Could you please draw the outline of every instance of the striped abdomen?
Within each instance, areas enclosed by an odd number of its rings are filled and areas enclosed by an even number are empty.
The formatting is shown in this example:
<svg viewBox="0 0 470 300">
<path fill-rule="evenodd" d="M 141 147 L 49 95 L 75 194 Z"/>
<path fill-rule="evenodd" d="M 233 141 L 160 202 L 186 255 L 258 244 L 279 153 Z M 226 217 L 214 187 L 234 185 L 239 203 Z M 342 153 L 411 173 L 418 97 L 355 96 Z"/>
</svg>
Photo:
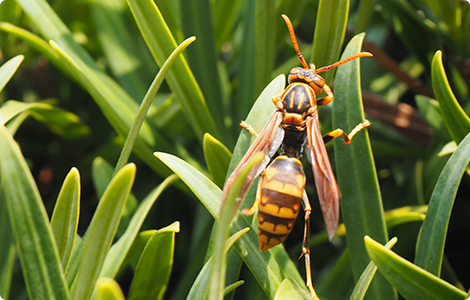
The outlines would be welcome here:
<svg viewBox="0 0 470 300">
<path fill-rule="evenodd" d="M 261 182 L 260 193 L 260 201 L 258 209 L 258 227 L 260 247 L 262 252 L 281 243 L 291 231 L 301 206 L 302 196 L 305 186 L 306 178 L 300 160 L 296 158 L 289 157 L 285 155 L 279 155 L 266 170 Z"/>
</svg>

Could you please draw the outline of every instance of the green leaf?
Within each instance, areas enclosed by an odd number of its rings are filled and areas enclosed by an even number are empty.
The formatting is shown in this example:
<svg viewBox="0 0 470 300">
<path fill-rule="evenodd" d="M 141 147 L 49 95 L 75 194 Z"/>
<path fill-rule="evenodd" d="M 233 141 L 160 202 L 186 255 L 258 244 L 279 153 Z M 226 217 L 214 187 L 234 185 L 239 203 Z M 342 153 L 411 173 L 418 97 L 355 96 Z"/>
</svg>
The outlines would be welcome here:
<svg viewBox="0 0 470 300">
<path fill-rule="evenodd" d="M 237 288 L 244 284 L 244 281 L 242 280 L 240 280 L 236 282 L 225 287 L 224 292 L 224 297 L 225 297 L 230 293 L 236 290 L 236 288 Z"/>
<path fill-rule="evenodd" d="M 179 56 L 195 39 L 195 37 L 190 37 L 184 41 L 172 52 L 159 71 L 146 94 L 141 104 L 132 124 L 117 164 L 115 169 L 115 173 L 126 164 L 138 137 L 139 132 L 145 120 L 145 118 L 153 100 L 164 79 L 174 62 Z"/>
<path fill-rule="evenodd" d="M 256 1 L 246 1 L 243 7 L 242 14 L 246 16 L 243 18 L 242 29 L 243 33 L 242 34 L 243 46 L 240 51 L 239 76 L 239 83 L 235 92 L 235 98 L 232 102 L 238 104 L 234 106 L 235 114 L 234 120 L 242 120 L 249 111 L 253 104 L 253 100 L 257 97 L 258 93 L 254 91 L 254 85 L 256 74 L 253 68 L 256 60 L 255 56 L 256 54 L 256 36 L 255 32 L 256 14 Z"/>
<path fill-rule="evenodd" d="M 212 136 L 210 134 L 206 133 L 203 140 L 204 155 L 208 169 L 214 182 L 219 188 L 223 188 L 225 177 L 227 173 L 232 155 L 228 149 L 225 146 Z"/>
<path fill-rule="evenodd" d="M 278 287 L 287 276 L 299 282 L 303 280 L 282 245 L 275 247 L 263 252 L 259 251 L 258 237 L 257 232 L 254 228 L 248 232 L 239 239 L 235 245 L 237 250 L 270 299 L 274 297 Z M 161 153 L 155 153 L 155 155 L 172 169 L 193 192 L 216 220 L 219 220 L 219 210 L 222 191 L 209 179 L 193 167 L 182 160 L 169 154 Z M 237 213 L 232 224 L 232 232 L 240 230 L 247 227 L 251 227 L 246 218 L 239 213 Z"/>
<path fill-rule="evenodd" d="M 82 257 L 76 278 L 71 290 L 72 298 L 77 300 L 88 299 L 92 294 L 95 285 L 116 232 L 122 211 L 132 186 L 135 176 L 136 168 L 134 164 L 128 164 L 118 172 L 109 185 L 100 201 L 86 234 L 86 238 L 84 238 L 84 248 Z"/>
<path fill-rule="evenodd" d="M 358 34 L 366 31 L 366 30 L 374 12 L 375 0 L 362 0 L 364 1 L 360 1 L 356 27 L 355 29 L 355 33 Z"/>
<path fill-rule="evenodd" d="M 129 300 L 146 299 L 162 299 L 166 290 L 170 275 L 173 263 L 173 258 L 175 235 L 180 229 L 179 221 L 157 231 L 148 242 L 143 252 L 136 270 L 129 292 Z"/>
<path fill-rule="evenodd" d="M 218 56 L 216 52 L 214 37 L 214 28 L 212 22 L 211 0 L 186 0 L 181 7 L 181 14 L 183 31 L 186 36 L 194 36 L 198 37 L 198 42 L 192 47 L 187 50 L 187 54 L 188 62 L 201 89 L 208 106 L 209 111 L 214 118 L 217 128 L 223 132 L 224 124 L 224 120 L 223 116 L 228 114 L 226 106 L 222 100 L 221 77 L 218 66 Z M 224 18 L 229 18 L 225 14 Z"/>
<path fill-rule="evenodd" d="M 394 32 L 400 39 L 410 53 L 417 57 L 426 68 L 430 66 L 429 62 L 430 56 L 437 49 L 442 47 L 440 40 L 436 35 L 437 33 L 434 23 L 421 15 L 416 13 L 417 9 L 408 1 L 400 0 L 376 0 L 377 4 L 376 9 L 387 23 L 393 28 Z M 420 42 L 416 42 L 416 37 L 420 37 Z"/>
<path fill-rule="evenodd" d="M 57 200 L 51 220 L 51 226 L 55 239 L 61 260 L 63 270 L 66 271 L 71 257 L 77 231 L 79 217 L 81 188 L 79 170 L 73 167 L 66 177 L 63 184 Z"/>
<path fill-rule="evenodd" d="M 362 272 L 369 262 L 369 258 L 364 245 L 363 236 L 369 235 L 385 244 L 388 239 L 383 212 L 382 201 L 372 153 L 366 129 L 357 134 L 350 145 L 344 145 L 343 141 L 339 139 L 335 140 L 335 157 L 338 182 L 342 193 L 341 208 L 344 222 L 348 230 L 346 235 L 348 246 L 351 251 L 351 259 L 354 278 L 357 280 Z M 362 104 L 359 73 L 359 60 L 355 60 L 339 67 L 335 80 L 335 101 L 333 101 L 333 128 L 341 128 L 347 133 L 357 125 L 365 120 Z M 391 287 L 380 275 L 374 279 L 369 293 L 373 299 L 394 299 L 396 295 Z M 360 34 L 353 38 L 342 55 L 342 60 L 360 51 L 364 35 Z"/>
<path fill-rule="evenodd" d="M 218 299 L 223 300 L 223 289 L 225 284 L 226 268 L 226 251 L 224 251 L 224 244 L 228 236 L 231 222 L 239 206 L 239 201 L 237 198 L 244 185 L 247 176 L 253 167 L 263 159 L 265 155 L 264 153 L 256 153 L 251 159 L 247 161 L 245 166 L 234 180 L 220 209 L 220 216 L 218 221 L 217 232 L 215 236 L 215 240 L 213 250 L 213 263 L 211 271 L 210 280 L 209 298 L 214 300 Z"/>
<path fill-rule="evenodd" d="M 452 141 L 443 146 L 439 153 L 437 155 L 440 157 L 448 155 L 454 153 L 458 146 L 452 139 Z"/>
<path fill-rule="evenodd" d="M 29 103 L 21 102 L 13 100 L 9 100 L 3 104 L 0 110 L 0 124 L 4 124 L 23 112 L 27 111 L 37 120 L 47 125 L 51 130 L 57 134 L 69 137 L 77 137 L 85 135 L 89 133 L 89 127 L 83 124 L 78 117 L 74 114 L 53 106 L 49 104 L 40 102 Z"/>
<path fill-rule="evenodd" d="M 212 268 L 213 262 L 213 255 L 207 261 L 203 268 L 202 268 L 193 284 L 189 293 L 186 299 L 189 300 L 193 300 L 206 299 L 208 294 L 210 283 L 210 273 Z M 244 234 L 250 229 L 246 228 L 233 234 L 230 238 L 225 241 L 225 246 L 224 251 L 227 253 L 234 243 Z M 227 290 L 225 290 L 224 293 L 225 294 Z"/>
<path fill-rule="evenodd" d="M 220 1 L 216 1 L 212 3 L 212 8 L 213 28 L 214 31 L 215 49 L 219 50 L 233 32 L 234 27 L 238 24 L 236 22 L 241 10 L 243 0 L 222 0 Z"/>
<path fill-rule="evenodd" d="M 455 97 L 450 87 L 442 62 L 442 52 L 437 50 L 432 61 L 432 81 L 433 89 L 447 127 L 454 141 L 458 144 L 460 143 L 470 130 L 470 118 L 467 116 Z"/>
<path fill-rule="evenodd" d="M 64 57 L 63 61 L 68 63 L 70 67 L 77 75 L 93 97 L 97 103 L 107 107 L 101 107 L 102 111 L 118 133 L 124 136 L 128 134 L 132 121 L 135 117 L 135 112 L 137 109 L 134 102 L 124 103 L 110 102 L 106 102 L 108 96 L 115 100 L 114 96 L 104 94 L 103 86 L 100 84 L 98 74 L 93 73 L 87 65 L 82 65 L 78 62 L 74 61 L 71 56 L 67 53 L 57 44 L 53 40 L 50 45 L 59 52 Z M 155 163 L 150 161 L 148 156 L 151 151 L 151 145 L 155 143 L 159 145 L 159 148 L 168 149 L 172 148 L 167 140 L 162 137 L 150 127 L 149 123 L 144 123 L 139 133 L 139 137 L 136 141 L 134 152 L 140 156 L 147 163 L 163 174 L 168 172 L 163 170 L 161 165 L 155 165 Z"/>
<path fill-rule="evenodd" d="M 92 300 L 125 300 L 124 294 L 123 293 L 120 287 L 116 281 L 110 278 L 99 278 L 96 283 L 96 285 Z"/>
<path fill-rule="evenodd" d="M 11 135 L 4 126 L 0 124 L 0 171 L 1 185 L 3 190 L 13 231 L 26 285 L 30 299 L 69 299 L 69 294 L 60 262 L 58 252 L 49 223 L 48 217 L 32 175 L 18 145 Z"/>
<path fill-rule="evenodd" d="M 447 142 L 452 139 L 444 121 L 443 115 L 440 109 L 440 105 L 437 101 L 425 96 L 421 95 L 417 95 L 415 98 L 418 107 L 421 114 L 424 118 L 426 122 L 433 130 L 442 142 Z"/>
<path fill-rule="evenodd" d="M 158 230 L 148 230 L 140 232 L 135 238 L 130 249 L 128 251 L 125 259 L 122 264 L 120 271 L 124 269 L 129 265 L 134 271 L 138 263 L 140 257 L 145 247 L 150 239 Z"/>
<path fill-rule="evenodd" d="M 69 69 L 61 62 L 60 57 L 57 52 L 52 49 L 48 43 L 43 39 L 32 33 L 26 30 L 8 23 L 0 22 L 0 29 L 13 35 L 23 40 L 28 44 L 34 49 L 39 52 L 45 56 L 63 72 L 70 76 L 74 77 L 73 76 Z"/>
<path fill-rule="evenodd" d="M 281 284 L 278 289 L 274 298 L 274 300 L 296 300 L 309 299 L 313 299 L 311 295 L 308 293 L 306 291 L 300 284 L 293 280 L 288 278 L 286 278 Z"/>
<path fill-rule="evenodd" d="M 416 249 L 415 264 L 435 275 L 439 277 L 441 269 L 448 226 L 456 194 L 461 180 L 466 168 L 470 161 L 470 134 L 467 134 L 445 165 L 434 188 L 429 204 L 428 211 L 420 232 Z"/>
<path fill-rule="evenodd" d="M 318 9 L 314 36 L 314 40 L 312 54 L 312 62 L 318 67 L 326 66 L 338 61 L 338 59 L 344 39 L 348 17 L 349 5 L 349 0 L 337 0 L 335 1 L 320 1 Z M 334 72 L 330 72 L 325 74 L 324 78 L 327 83 L 332 79 Z"/>
<path fill-rule="evenodd" d="M 24 57 L 23 55 L 19 55 L 4 63 L 0 68 L 0 92 L 2 91 L 5 86 L 9 81 L 16 71 L 21 63 L 23 61 Z M 4 24 L 5 23 L 0 23 L 0 26 Z"/>
<path fill-rule="evenodd" d="M 8 213 L 5 200 L 3 189 L 0 189 L 0 241 L 2 241 L 2 247 L 0 247 L 0 295 L 6 299 L 9 299 L 10 287 L 12 282 L 14 266 L 16 254 L 14 242 L 14 238 Z"/>
<path fill-rule="evenodd" d="M 439 278 L 404 259 L 367 236 L 364 239 L 367 250 L 372 260 L 377 266 L 379 270 L 387 280 L 391 282 L 398 291 L 407 299 L 431 299 L 440 300 L 444 299 L 449 300 L 463 300 L 467 298 L 467 294 Z"/>
<path fill-rule="evenodd" d="M 360 300 L 364 299 L 366 293 L 375 274 L 377 270 L 377 266 L 371 261 L 361 275 L 351 295 L 350 300 Z M 393 237 L 384 247 L 391 249 L 395 245 L 397 241 L 397 237 Z"/>
<path fill-rule="evenodd" d="M 460 29 L 462 21 L 461 9 L 459 1 L 455 0 L 450 0 L 445 3 L 441 1 L 437 0 L 429 0 L 425 2 L 432 8 L 432 9 L 435 14 L 439 17 L 440 21 L 445 24 L 443 29 L 449 30 L 456 43 L 462 39 Z"/>
<path fill-rule="evenodd" d="M 213 136 L 218 137 L 217 129 L 206 105 L 204 97 L 199 87 L 192 74 L 186 61 L 183 57 L 179 57 L 175 62 L 167 77 L 167 81 L 171 89 L 176 95 L 181 108 L 197 137 L 201 138 L 207 132 L 212 134 Z M 161 66 L 170 53 L 175 49 L 177 45 L 160 12 L 155 4 L 152 0 L 128 0 L 129 6 L 140 30 L 157 64 Z"/>
<path fill-rule="evenodd" d="M 99 198 L 101 198 L 113 176 L 113 167 L 106 161 L 102 157 L 97 157 L 93 160 L 92 167 L 92 178 L 96 193 Z M 126 202 L 124 210 L 122 214 L 117 233 L 117 236 L 121 236 L 127 228 L 132 217 L 138 205 L 138 202 L 134 195 L 131 193 L 128 198 Z"/>
<path fill-rule="evenodd" d="M 145 93 L 149 79 L 150 72 L 150 67 L 154 69 L 157 67 L 152 60 L 146 61 L 142 59 L 146 57 L 140 52 L 133 27 L 126 15 L 127 3 L 123 0 L 98 0 L 91 2 L 91 11 L 96 28 L 99 41 L 110 68 L 120 85 L 132 96 L 135 101 L 139 101 Z"/>
<path fill-rule="evenodd" d="M 128 225 L 125 232 L 117 242 L 112 246 L 107 255 L 101 272 L 100 277 L 109 277 L 114 278 L 121 267 L 144 221 L 153 205 L 162 192 L 171 184 L 175 182 L 178 178 L 176 175 L 172 175 L 169 177 L 153 190 L 147 196 L 139 205 Z"/>
<path fill-rule="evenodd" d="M 426 204 L 421 206 L 407 206 L 391 210 L 384 213 L 385 221 L 386 219 L 387 228 L 391 228 L 396 226 L 410 222 L 416 222 L 416 221 L 420 222 L 424 221 L 428 207 Z"/>
<path fill-rule="evenodd" d="M 256 3 L 256 10 L 255 27 L 250 30 L 255 30 L 255 59 L 254 64 L 252 67 L 256 72 L 254 79 L 254 91 L 255 95 L 262 91 L 265 86 L 272 80 L 272 72 L 274 68 L 274 62 L 276 51 L 276 45 L 278 41 L 275 41 L 277 24 L 281 23 L 282 21 L 281 17 L 276 14 L 275 6 L 271 0 L 258 0 Z"/>
<path fill-rule="evenodd" d="M 99 67 L 88 53 L 80 46 L 76 43 L 67 27 L 61 21 L 46 1 L 42 0 L 20 0 L 17 1 L 25 12 L 33 21 L 47 40 L 51 40 L 50 45 L 58 51 L 58 56 L 62 65 L 68 69 L 71 74 L 86 88 L 100 108 L 105 116 L 113 127 L 120 135 L 125 136 L 128 132 L 137 111 L 137 105 L 129 95 Z M 134 150 L 137 155 L 161 174 L 168 175 L 168 170 L 151 156 L 152 149 L 158 149 L 162 151 L 169 151 L 175 148 L 168 141 L 146 122 L 142 128 Z"/>
</svg>

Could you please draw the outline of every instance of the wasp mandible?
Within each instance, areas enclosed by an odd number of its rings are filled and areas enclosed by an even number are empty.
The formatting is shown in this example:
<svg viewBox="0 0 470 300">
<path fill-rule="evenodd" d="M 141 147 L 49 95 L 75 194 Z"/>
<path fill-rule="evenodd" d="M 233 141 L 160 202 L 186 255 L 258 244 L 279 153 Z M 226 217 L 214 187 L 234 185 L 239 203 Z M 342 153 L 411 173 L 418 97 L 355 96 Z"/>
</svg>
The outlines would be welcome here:
<svg viewBox="0 0 470 300">
<path fill-rule="evenodd" d="M 313 297 L 317 297 L 314 290 L 311 277 L 309 239 L 311 207 L 305 189 L 306 179 L 301 160 L 304 149 L 313 170 L 317 192 L 328 234 L 330 239 L 335 235 L 339 219 L 339 202 L 341 194 L 329 161 L 325 143 L 341 136 L 346 144 L 350 144 L 353 136 L 371 123 L 367 120 L 359 124 L 348 134 L 339 128 L 323 136 L 320 131 L 317 106 L 329 104 L 335 98 L 330 88 L 318 73 L 326 71 L 360 57 L 373 56 L 369 53 L 362 52 L 328 66 L 316 69 L 313 63 L 309 66 L 301 54 L 291 21 L 286 15 L 282 15 L 287 25 L 294 48 L 303 67 L 295 67 L 289 72 L 287 88 L 271 99 L 276 109 L 259 135 L 247 124 L 242 121 L 241 126 L 258 136 L 228 179 L 224 187 L 222 201 L 224 201 L 234 180 L 250 159 L 259 152 L 265 153 L 265 157 L 251 169 L 238 196 L 240 201 L 244 198 L 254 179 L 259 176 L 255 204 L 249 209 L 243 209 L 242 214 L 251 215 L 258 209 L 258 229 L 260 250 L 264 251 L 281 243 L 291 231 L 302 204 L 305 215 L 305 223 L 302 253 L 305 257 L 306 271 L 306 283 Z M 327 94 L 324 98 L 316 99 L 322 91 Z"/>
</svg>

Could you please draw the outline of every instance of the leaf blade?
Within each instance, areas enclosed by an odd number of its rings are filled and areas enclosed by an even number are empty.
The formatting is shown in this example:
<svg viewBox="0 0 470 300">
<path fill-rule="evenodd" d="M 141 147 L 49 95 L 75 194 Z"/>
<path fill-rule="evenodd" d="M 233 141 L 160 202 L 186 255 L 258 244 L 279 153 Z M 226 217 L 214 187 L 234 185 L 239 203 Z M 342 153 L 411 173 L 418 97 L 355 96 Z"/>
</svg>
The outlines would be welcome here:
<svg viewBox="0 0 470 300">
<path fill-rule="evenodd" d="M 436 299 L 463 300 L 467 297 L 466 293 L 460 290 L 439 278 L 431 274 L 399 256 L 367 236 L 365 238 L 366 247 L 369 254 L 381 273 L 392 283 L 405 298 L 410 299 Z"/>
<path fill-rule="evenodd" d="M 69 299 L 69 293 L 60 263 L 58 252 L 49 223 L 48 217 L 31 173 L 18 145 L 11 135 L 4 126 L 0 124 L 0 166 L 2 186 L 4 190 L 6 202 L 22 267 L 28 293 L 31 299 Z"/>
</svg>

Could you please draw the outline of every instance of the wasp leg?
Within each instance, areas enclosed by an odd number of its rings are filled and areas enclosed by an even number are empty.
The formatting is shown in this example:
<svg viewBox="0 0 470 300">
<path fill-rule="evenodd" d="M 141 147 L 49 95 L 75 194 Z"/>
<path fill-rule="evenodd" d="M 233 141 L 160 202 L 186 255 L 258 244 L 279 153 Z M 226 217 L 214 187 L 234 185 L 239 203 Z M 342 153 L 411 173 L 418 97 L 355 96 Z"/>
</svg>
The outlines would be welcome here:
<svg viewBox="0 0 470 300">
<path fill-rule="evenodd" d="M 260 175 L 259 178 L 257 189 L 256 196 L 255 200 L 251 208 L 245 208 L 240 212 L 244 215 L 250 216 L 254 214 L 259 203 L 261 198 L 261 188 L 262 182 L 264 178 L 265 172 L 265 170 L 263 170 Z"/>
<path fill-rule="evenodd" d="M 240 123 L 240 127 L 244 128 L 245 129 L 249 132 L 256 137 L 258 137 L 258 134 L 253 127 L 244 121 L 241 121 Z"/>
<path fill-rule="evenodd" d="M 310 254 L 309 242 L 310 228 L 310 221 L 311 207 L 306 193 L 304 190 L 302 199 L 305 215 L 305 224 L 303 244 L 301 257 L 304 256 L 306 268 L 306 284 L 313 298 L 313 299 L 320 300 L 317 295 L 315 291 L 313 286 L 311 273 Z"/>
<path fill-rule="evenodd" d="M 350 144 L 353 137 L 361 130 L 371 125 L 371 123 L 369 120 L 365 120 L 365 122 L 361 123 L 358 124 L 349 134 L 345 134 L 343 130 L 339 128 L 323 136 L 323 140 L 325 144 L 336 138 L 340 136 L 342 136 L 345 144 Z"/>
<path fill-rule="evenodd" d="M 331 102 L 334 98 L 334 96 L 330 88 L 326 83 L 323 88 L 323 90 L 327 95 L 326 97 L 322 98 L 316 100 L 317 105 L 322 106 L 327 104 Z"/>
</svg>

